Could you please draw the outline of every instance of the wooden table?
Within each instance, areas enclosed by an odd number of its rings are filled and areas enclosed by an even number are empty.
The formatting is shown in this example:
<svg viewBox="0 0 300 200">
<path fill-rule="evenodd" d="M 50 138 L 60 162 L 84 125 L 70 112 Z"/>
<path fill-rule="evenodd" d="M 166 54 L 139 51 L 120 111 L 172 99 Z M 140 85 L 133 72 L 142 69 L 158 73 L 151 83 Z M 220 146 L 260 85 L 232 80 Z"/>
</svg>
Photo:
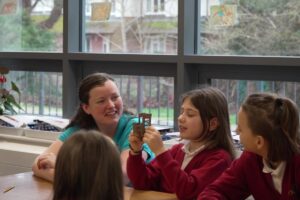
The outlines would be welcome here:
<svg viewBox="0 0 300 200">
<path fill-rule="evenodd" d="M 52 200 L 52 183 L 46 181 L 37 177 L 33 176 L 32 171 L 23 173 L 5 176 L 0 176 L 0 199 L 3 200 Z M 153 191 L 146 191 L 136 190 L 129 187 L 124 187 L 124 200 L 175 200 L 177 199 L 175 194 L 165 193 Z M 3 192 L 12 187 L 11 191 Z"/>
</svg>

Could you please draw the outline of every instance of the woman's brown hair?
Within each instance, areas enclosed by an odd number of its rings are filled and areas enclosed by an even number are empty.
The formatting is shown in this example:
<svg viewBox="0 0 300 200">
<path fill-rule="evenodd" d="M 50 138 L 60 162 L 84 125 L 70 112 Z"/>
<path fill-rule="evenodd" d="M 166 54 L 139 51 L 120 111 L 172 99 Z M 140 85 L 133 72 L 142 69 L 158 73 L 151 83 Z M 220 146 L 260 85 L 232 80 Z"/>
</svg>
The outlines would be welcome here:
<svg viewBox="0 0 300 200">
<path fill-rule="evenodd" d="M 245 101 L 241 106 L 247 117 L 249 126 L 253 133 L 261 136 L 268 141 L 269 146 L 268 153 L 268 161 L 272 162 L 285 161 L 291 158 L 294 154 L 299 153 L 300 146 L 299 123 L 299 112 L 297 106 L 293 101 L 288 98 L 279 96 L 275 94 L 267 93 L 257 93 L 249 95 Z"/>
<path fill-rule="evenodd" d="M 89 131 L 83 130 L 79 130 L 66 141 L 61 148 L 58 154 L 56 162 L 53 187 L 54 191 L 53 200 L 58 200 L 62 199 L 69 200 L 76 200 L 83 199 L 87 200 L 98 199 L 108 199 L 123 200 L 123 177 L 121 167 L 119 152 L 112 140 L 98 131 L 90 130 Z"/>
</svg>

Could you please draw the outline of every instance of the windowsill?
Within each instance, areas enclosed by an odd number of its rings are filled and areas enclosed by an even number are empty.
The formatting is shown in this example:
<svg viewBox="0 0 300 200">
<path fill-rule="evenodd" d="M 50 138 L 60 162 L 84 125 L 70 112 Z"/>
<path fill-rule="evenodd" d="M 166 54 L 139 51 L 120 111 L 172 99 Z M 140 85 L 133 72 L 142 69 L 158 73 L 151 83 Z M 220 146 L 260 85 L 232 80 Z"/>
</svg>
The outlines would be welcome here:
<svg viewBox="0 0 300 200">
<path fill-rule="evenodd" d="M 11 151 L 28 153 L 35 154 L 39 154 L 43 152 L 53 141 L 49 140 L 40 139 L 34 138 L 30 138 L 23 136 L 18 136 L 3 134 L 0 133 L 0 149 L 2 150 L 6 150 Z"/>
</svg>

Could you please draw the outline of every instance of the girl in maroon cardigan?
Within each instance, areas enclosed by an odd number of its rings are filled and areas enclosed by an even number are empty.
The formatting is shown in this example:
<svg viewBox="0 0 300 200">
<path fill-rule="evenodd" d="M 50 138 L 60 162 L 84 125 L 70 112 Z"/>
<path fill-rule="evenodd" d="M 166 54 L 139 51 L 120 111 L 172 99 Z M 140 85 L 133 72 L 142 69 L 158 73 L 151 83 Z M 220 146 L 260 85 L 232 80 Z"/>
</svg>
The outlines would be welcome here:
<svg viewBox="0 0 300 200">
<path fill-rule="evenodd" d="M 214 181 L 225 169 L 229 167 L 234 156 L 234 150 L 230 130 L 228 108 L 226 99 L 223 93 L 219 89 L 209 87 L 188 92 L 183 96 L 180 114 L 178 118 L 178 123 L 181 139 L 187 140 L 185 144 L 174 145 L 169 151 L 164 146 L 159 132 L 152 126 L 147 127 L 142 141 L 132 133 L 129 138 L 131 149 L 127 163 L 127 170 L 128 176 L 134 188 L 144 190 L 152 190 L 175 193 L 179 199 L 195 199 L 199 193 L 210 183 Z M 154 160 L 147 165 L 141 155 L 142 145 L 143 142 L 147 143 L 156 156 Z"/>
<path fill-rule="evenodd" d="M 272 94 L 262 93 L 260 94 L 253 94 L 249 96 L 243 104 L 238 114 L 238 124 L 237 131 L 240 135 L 240 140 L 243 145 L 245 150 L 239 159 L 234 161 L 231 167 L 227 170 L 213 183 L 209 186 L 199 195 L 198 199 L 224 199 L 239 200 L 244 199 L 251 194 L 257 200 L 265 200 L 269 199 L 276 200 L 300 199 L 300 153 L 299 114 L 296 104 L 289 99 Z"/>
</svg>

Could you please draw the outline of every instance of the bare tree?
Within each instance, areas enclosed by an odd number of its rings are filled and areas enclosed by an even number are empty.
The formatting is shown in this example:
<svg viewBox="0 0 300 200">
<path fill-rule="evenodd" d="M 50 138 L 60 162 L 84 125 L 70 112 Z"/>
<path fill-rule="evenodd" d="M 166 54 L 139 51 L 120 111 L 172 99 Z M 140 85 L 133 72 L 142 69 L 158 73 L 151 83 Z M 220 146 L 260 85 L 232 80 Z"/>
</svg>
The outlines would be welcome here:
<svg viewBox="0 0 300 200">
<path fill-rule="evenodd" d="M 59 19 L 62 13 L 63 7 L 63 0 L 54 0 L 53 5 L 53 7 L 48 18 L 45 20 L 39 23 L 39 26 L 44 29 L 51 29 L 54 25 Z M 36 1 L 30 0 L 22 0 L 23 10 L 29 14 L 31 14 L 34 8 L 40 3 L 47 1 L 48 0 L 34 0 Z"/>
</svg>

